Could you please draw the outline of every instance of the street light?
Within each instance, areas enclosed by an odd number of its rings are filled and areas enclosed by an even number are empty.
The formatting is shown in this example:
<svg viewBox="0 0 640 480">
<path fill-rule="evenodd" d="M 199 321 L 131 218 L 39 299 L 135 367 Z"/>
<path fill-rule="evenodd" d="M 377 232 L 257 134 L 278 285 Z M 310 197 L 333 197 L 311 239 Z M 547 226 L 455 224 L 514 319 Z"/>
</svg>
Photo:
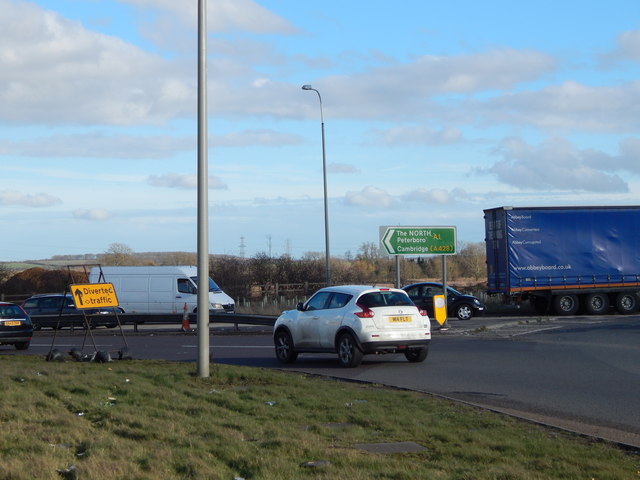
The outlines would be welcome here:
<svg viewBox="0 0 640 480">
<path fill-rule="evenodd" d="M 324 187 L 324 217 L 325 239 L 325 252 L 326 274 L 325 281 L 326 279 L 326 286 L 331 286 L 331 280 L 330 258 L 329 237 L 328 214 L 327 180 L 325 144 L 324 123 L 321 96 L 319 91 L 310 85 L 303 85 L 301 89 L 315 91 L 318 95 L 320 106 L 321 124 L 322 146 L 323 179 Z"/>
</svg>

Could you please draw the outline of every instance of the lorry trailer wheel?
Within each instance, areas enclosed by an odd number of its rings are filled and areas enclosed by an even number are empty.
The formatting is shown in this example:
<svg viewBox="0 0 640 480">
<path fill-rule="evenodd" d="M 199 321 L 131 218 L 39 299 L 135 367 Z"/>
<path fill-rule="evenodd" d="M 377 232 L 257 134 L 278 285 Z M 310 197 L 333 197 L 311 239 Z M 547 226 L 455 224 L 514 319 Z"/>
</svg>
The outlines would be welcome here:
<svg viewBox="0 0 640 480">
<path fill-rule="evenodd" d="M 601 315 L 607 313 L 609 306 L 609 298 L 607 294 L 603 293 L 590 293 L 585 298 L 585 309 L 588 314 L 593 315 Z"/>
<path fill-rule="evenodd" d="M 622 292 L 617 295 L 616 300 L 616 308 L 619 313 L 625 315 L 634 313 L 638 307 L 638 298 L 635 293 L 626 292 Z"/>
<path fill-rule="evenodd" d="M 554 296 L 553 301 L 554 308 L 555 312 L 559 315 L 566 316 L 573 315 L 577 312 L 579 305 L 578 296 L 570 294 L 560 295 Z"/>
</svg>

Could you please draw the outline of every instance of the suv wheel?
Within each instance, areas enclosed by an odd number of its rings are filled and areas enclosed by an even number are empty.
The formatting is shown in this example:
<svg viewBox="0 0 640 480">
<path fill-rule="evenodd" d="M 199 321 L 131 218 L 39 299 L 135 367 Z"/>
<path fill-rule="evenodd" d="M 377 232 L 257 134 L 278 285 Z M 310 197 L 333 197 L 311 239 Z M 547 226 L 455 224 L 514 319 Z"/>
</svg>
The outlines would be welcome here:
<svg viewBox="0 0 640 480">
<path fill-rule="evenodd" d="M 294 362 L 297 358 L 298 354 L 295 352 L 292 339 L 290 334 L 285 330 L 281 330 L 276 333 L 274 338 L 275 348 L 275 352 L 276 356 L 280 362 L 285 363 L 290 363 Z"/>
<path fill-rule="evenodd" d="M 363 353 L 358 347 L 353 336 L 348 333 L 344 333 L 339 337 L 337 345 L 338 352 L 338 356 L 342 366 L 350 368 L 358 366 L 361 362 L 363 357 Z"/>
<path fill-rule="evenodd" d="M 428 347 L 424 347 L 419 349 L 411 349 L 406 351 L 405 354 L 406 359 L 410 362 L 415 363 L 423 362 L 428 355 Z"/>
</svg>

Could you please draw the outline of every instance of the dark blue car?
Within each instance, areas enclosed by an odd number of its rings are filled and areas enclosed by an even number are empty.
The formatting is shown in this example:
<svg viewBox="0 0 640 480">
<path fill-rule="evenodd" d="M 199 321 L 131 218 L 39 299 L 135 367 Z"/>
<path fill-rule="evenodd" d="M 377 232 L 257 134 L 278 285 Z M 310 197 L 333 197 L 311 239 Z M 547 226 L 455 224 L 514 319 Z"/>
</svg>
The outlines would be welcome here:
<svg viewBox="0 0 640 480">
<path fill-rule="evenodd" d="M 6 302 L 0 302 L 0 345 L 14 345 L 17 350 L 24 350 L 28 349 L 33 335 L 33 328 L 31 320 L 28 314 L 18 305 Z"/>
<path fill-rule="evenodd" d="M 486 307 L 479 299 L 473 296 L 463 294 L 448 286 L 447 305 L 447 312 L 448 316 L 454 316 L 461 320 L 467 320 L 475 316 L 481 315 L 484 311 Z M 411 299 L 417 306 L 426 310 L 430 316 L 434 316 L 433 301 L 433 296 L 443 294 L 442 284 L 433 282 L 422 282 L 402 287 L 408 294 Z"/>
<path fill-rule="evenodd" d="M 75 306 L 72 294 L 39 294 L 29 298 L 22 303 L 22 307 L 32 318 L 35 331 L 45 327 L 53 328 L 74 327 L 79 327 L 81 328 L 85 326 L 85 317 L 89 320 L 92 327 L 105 326 L 109 328 L 113 328 L 117 326 L 117 322 L 113 308 L 101 308 L 78 310 Z M 122 313 L 122 309 L 118 308 L 118 313 Z"/>
</svg>

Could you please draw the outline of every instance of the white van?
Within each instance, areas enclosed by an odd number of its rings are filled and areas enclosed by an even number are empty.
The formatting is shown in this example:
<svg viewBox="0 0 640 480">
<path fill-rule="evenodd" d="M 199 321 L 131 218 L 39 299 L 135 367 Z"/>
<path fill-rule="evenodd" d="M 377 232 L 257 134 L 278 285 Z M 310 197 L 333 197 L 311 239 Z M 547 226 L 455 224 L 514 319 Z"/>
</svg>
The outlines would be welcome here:
<svg viewBox="0 0 640 480">
<path fill-rule="evenodd" d="M 197 308 L 197 267 L 193 266 L 105 266 L 92 268 L 88 279 L 92 283 L 113 283 L 120 307 L 124 309 L 126 313 L 156 313 L 160 314 L 177 313 L 183 313 L 186 304 L 188 312 L 195 312 Z M 215 313 L 235 313 L 235 307 L 233 299 L 223 292 L 213 280 L 209 277 L 209 296 L 210 310 Z M 102 269 L 103 278 L 99 277 Z"/>
</svg>

